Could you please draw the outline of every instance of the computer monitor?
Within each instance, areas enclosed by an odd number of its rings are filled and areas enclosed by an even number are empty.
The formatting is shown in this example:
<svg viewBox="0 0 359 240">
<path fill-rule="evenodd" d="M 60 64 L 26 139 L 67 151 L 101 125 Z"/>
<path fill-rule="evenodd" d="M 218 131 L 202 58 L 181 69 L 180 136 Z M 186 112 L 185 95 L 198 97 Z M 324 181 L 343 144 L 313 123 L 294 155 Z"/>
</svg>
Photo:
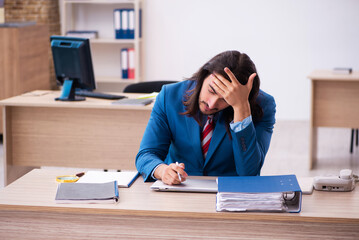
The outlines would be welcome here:
<svg viewBox="0 0 359 240">
<path fill-rule="evenodd" d="M 96 88 L 91 55 L 90 44 L 89 39 L 85 38 L 81 38 L 61 36 L 51 36 L 50 39 L 56 77 L 58 84 L 62 84 L 62 92 L 60 97 L 54 100 L 69 101 L 78 101 L 85 100 L 85 97 L 75 96 L 75 89 L 80 89 L 92 91 Z"/>
</svg>

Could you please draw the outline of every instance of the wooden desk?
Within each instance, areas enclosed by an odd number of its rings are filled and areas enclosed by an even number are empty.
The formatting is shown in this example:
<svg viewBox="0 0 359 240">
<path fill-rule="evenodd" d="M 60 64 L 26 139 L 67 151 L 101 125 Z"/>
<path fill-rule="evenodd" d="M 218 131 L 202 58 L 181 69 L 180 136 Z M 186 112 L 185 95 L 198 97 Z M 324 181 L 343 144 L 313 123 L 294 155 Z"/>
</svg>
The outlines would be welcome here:
<svg viewBox="0 0 359 240">
<path fill-rule="evenodd" d="M 359 72 L 354 72 L 348 75 L 338 74 L 334 74 L 330 71 L 318 70 L 313 72 L 307 77 L 311 79 L 312 91 L 311 125 L 310 136 L 310 167 L 313 168 L 316 162 L 317 148 L 317 127 L 334 127 L 359 128 Z"/>
<path fill-rule="evenodd" d="M 0 101 L 0 104 L 4 106 L 4 140 L 5 186 L 29 170 L 26 166 L 36 167 L 43 166 L 52 166 L 113 169 L 135 169 L 135 157 L 138 151 L 140 143 L 152 109 L 152 105 L 146 106 L 124 106 L 111 104 L 114 100 L 87 98 L 86 101 L 72 102 L 55 101 L 54 98 L 60 95 L 60 91 L 36 91 Z M 139 94 L 123 94 L 134 98 Z"/>
<path fill-rule="evenodd" d="M 311 195 L 303 195 L 301 213 L 228 213 L 215 211 L 216 194 L 210 193 L 173 193 L 155 192 L 150 190 L 151 183 L 143 183 L 142 176 L 129 188 L 119 188 L 120 199 L 118 204 L 55 204 L 54 200 L 56 192 L 56 176 L 70 173 L 59 170 L 53 170 L 35 169 L 0 191 L 0 239 L 23 239 L 25 233 L 27 238 L 36 239 L 53 239 L 61 237 L 61 239 L 108 239 L 220 239 L 267 239 L 271 237 L 275 239 L 356 239 L 359 235 L 359 188 L 351 192 L 336 193 L 332 192 L 315 192 Z"/>
<path fill-rule="evenodd" d="M 25 26 L 21 24 L 14 24 L 10 27 L 0 27 L 0 100 L 38 89 L 50 89 L 50 79 L 49 56 L 50 52 L 49 31 L 49 26 L 45 25 L 31 25 Z M 3 134 L 3 122 L 2 109 L 0 105 L 0 134 Z"/>
</svg>

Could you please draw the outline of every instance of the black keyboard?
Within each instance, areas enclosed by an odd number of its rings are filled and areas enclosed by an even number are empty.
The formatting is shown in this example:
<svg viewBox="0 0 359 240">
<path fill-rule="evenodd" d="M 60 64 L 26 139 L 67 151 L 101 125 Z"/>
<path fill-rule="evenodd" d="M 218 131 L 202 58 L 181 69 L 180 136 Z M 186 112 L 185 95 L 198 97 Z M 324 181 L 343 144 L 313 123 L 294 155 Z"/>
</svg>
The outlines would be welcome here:
<svg viewBox="0 0 359 240">
<path fill-rule="evenodd" d="M 84 91 L 77 91 L 74 93 L 78 96 L 89 97 L 96 98 L 107 99 L 116 100 L 126 98 L 126 97 L 121 95 L 117 95 L 105 93 L 98 92 Z"/>
</svg>

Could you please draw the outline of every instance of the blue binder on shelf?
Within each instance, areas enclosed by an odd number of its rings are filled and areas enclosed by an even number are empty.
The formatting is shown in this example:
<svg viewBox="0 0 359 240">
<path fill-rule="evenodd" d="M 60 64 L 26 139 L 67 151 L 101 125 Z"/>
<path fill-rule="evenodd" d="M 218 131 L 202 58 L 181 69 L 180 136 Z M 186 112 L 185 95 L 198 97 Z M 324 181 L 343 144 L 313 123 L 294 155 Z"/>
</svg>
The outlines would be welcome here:
<svg viewBox="0 0 359 240">
<path fill-rule="evenodd" d="M 128 50 L 127 48 L 123 48 L 122 50 L 121 48 L 121 65 L 122 75 L 122 79 L 128 79 Z"/>
<path fill-rule="evenodd" d="M 270 206 L 271 202 L 270 200 L 262 201 L 261 196 L 272 197 L 277 193 L 282 197 L 284 208 L 277 211 L 292 212 L 301 212 L 302 192 L 295 175 L 276 175 L 274 176 L 254 176 L 232 177 L 218 177 L 217 211 L 231 211 L 231 208 L 226 208 L 229 199 L 233 200 L 230 204 L 235 204 L 241 201 L 245 203 L 252 203 L 256 204 L 255 199 L 262 205 L 257 207 L 253 208 L 266 211 L 264 207 L 268 203 L 268 209 L 275 209 Z M 236 209 L 243 209 L 237 211 L 246 211 L 249 209 L 239 207 Z M 237 200 L 233 198 L 238 196 Z"/>
<path fill-rule="evenodd" d="M 130 39 L 134 39 L 135 35 L 134 37 L 135 27 L 135 14 L 134 9 L 128 9 L 128 38 Z"/>
<path fill-rule="evenodd" d="M 135 13 L 134 9 L 128 8 L 124 8 L 120 9 L 114 9 L 114 20 L 115 38 L 118 39 L 134 39 L 135 37 Z M 141 13 L 139 17 L 140 25 L 141 23 Z"/>
<path fill-rule="evenodd" d="M 120 10 L 121 16 L 121 26 L 122 34 L 121 38 L 124 39 L 129 39 L 129 10 L 127 9 L 122 9 Z"/>
<path fill-rule="evenodd" d="M 121 39 L 123 35 L 123 32 L 121 28 L 121 9 L 114 9 L 114 22 L 115 38 L 117 39 Z"/>
<path fill-rule="evenodd" d="M 138 29 L 139 33 L 139 38 L 143 37 L 142 36 L 142 9 L 139 9 L 139 31 Z"/>
</svg>

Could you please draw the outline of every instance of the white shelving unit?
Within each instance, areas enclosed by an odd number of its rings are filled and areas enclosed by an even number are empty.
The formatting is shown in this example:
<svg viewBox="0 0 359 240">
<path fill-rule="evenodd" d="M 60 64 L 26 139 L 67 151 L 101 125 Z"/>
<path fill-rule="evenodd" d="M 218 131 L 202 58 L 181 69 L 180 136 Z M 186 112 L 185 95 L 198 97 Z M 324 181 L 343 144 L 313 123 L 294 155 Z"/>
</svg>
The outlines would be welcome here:
<svg viewBox="0 0 359 240">
<path fill-rule="evenodd" d="M 143 18 L 143 0 L 59 0 L 61 16 L 61 34 L 65 35 L 68 30 L 93 30 L 98 31 L 98 38 L 90 40 L 96 82 L 98 91 L 122 91 L 123 87 L 129 84 L 143 81 L 142 75 L 143 63 L 142 65 L 143 54 L 143 35 L 140 39 L 140 9 Z M 135 12 L 135 39 L 115 39 L 114 16 L 114 10 L 119 8 L 133 8 Z M 135 48 L 135 79 L 123 79 L 121 70 L 120 53 L 122 48 Z"/>
</svg>

